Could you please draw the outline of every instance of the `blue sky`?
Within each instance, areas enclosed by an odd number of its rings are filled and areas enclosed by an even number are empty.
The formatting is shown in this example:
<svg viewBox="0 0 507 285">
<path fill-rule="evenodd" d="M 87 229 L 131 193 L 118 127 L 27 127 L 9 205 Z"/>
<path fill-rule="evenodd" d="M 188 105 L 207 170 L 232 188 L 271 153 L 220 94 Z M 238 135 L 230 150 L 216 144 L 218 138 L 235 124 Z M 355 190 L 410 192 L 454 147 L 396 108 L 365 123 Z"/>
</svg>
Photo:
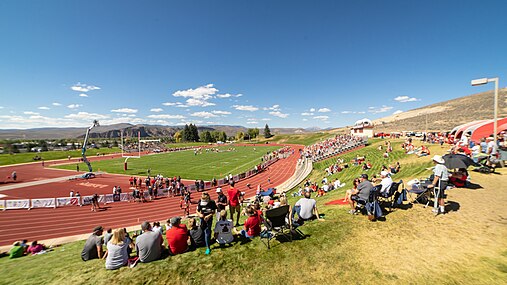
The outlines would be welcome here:
<svg viewBox="0 0 507 285">
<path fill-rule="evenodd" d="M 199 125 L 220 124 L 262 127 L 267 123 L 272 127 L 336 127 L 349 125 L 361 118 L 375 119 L 434 103 L 492 89 L 493 85 L 470 87 L 470 79 L 499 76 L 501 88 L 507 85 L 507 1 L 191 1 L 31 1 L 7 0 L 0 3 L 0 128 L 87 126 L 96 118 L 103 124 L 119 123 L 177 125 L 193 122 Z"/>
</svg>

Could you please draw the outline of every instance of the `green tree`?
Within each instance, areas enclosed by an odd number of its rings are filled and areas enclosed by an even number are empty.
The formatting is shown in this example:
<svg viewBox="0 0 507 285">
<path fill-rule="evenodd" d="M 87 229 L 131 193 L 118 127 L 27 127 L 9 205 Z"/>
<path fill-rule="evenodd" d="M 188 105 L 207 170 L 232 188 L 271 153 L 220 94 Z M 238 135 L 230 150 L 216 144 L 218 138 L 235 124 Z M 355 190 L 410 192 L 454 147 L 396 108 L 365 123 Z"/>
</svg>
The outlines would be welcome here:
<svg viewBox="0 0 507 285">
<path fill-rule="evenodd" d="M 174 134 L 174 138 L 176 142 L 181 142 L 183 138 L 182 131 L 178 131 Z"/>
<path fill-rule="evenodd" d="M 200 141 L 207 143 L 212 142 L 213 139 L 210 132 L 209 131 L 205 131 L 203 132 L 202 132 L 200 137 Z"/>
<path fill-rule="evenodd" d="M 272 135 L 269 127 L 268 124 L 266 124 L 264 130 L 264 136 L 265 138 L 269 138 L 273 136 Z"/>
<path fill-rule="evenodd" d="M 243 139 L 244 137 L 244 133 L 242 132 L 237 132 L 235 138 L 238 142 L 239 141 Z"/>
<path fill-rule="evenodd" d="M 227 140 L 227 136 L 225 132 L 226 131 L 222 131 L 220 134 L 220 138 L 219 140 L 223 142 L 226 142 Z"/>
<path fill-rule="evenodd" d="M 199 140 L 198 127 L 197 129 L 196 125 L 190 124 L 189 128 L 191 141 L 196 142 L 200 141 Z"/>
</svg>

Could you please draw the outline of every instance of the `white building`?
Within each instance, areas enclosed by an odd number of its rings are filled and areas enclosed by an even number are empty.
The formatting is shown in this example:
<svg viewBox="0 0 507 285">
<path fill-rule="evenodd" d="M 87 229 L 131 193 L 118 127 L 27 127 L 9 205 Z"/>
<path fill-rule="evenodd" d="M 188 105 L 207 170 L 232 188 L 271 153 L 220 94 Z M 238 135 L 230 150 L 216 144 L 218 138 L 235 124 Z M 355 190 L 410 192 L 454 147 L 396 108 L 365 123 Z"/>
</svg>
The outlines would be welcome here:
<svg viewBox="0 0 507 285">
<path fill-rule="evenodd" d="M 351 129 L 351 135 L 360 136 L 366 136 L 370 138 L 374 136 L 374 134 L 373 130 L 374 126 L 371 120 L 365 118 L 355 122 L 354 126 Z"/>
</svg>

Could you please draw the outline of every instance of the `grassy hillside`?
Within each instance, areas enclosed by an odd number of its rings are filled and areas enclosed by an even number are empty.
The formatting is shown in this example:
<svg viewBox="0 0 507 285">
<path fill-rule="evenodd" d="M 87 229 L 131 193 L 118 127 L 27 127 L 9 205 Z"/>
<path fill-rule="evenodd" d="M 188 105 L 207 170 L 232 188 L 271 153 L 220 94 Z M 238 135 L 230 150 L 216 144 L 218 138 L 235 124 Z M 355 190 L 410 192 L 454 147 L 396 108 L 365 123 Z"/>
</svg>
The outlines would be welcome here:
<svg viewBox="0 0 507 285">
<path fill-rule="evenodd" d="M 37 153 L 33 152 L 10 154 L 0 154 L 0 165 L 6 165 L 17 164 L 21 163 L 34 162 L 33 157 L 38 156 L 45 160 L 66 159 L 69 155 L 73 158 L 77 158 L 81 157 L 81 150 L 73 150 L 71 151 L 50 151 Z M 88 149 L 86 153 L 87 157 L 91 158 L 98 153 L 102 154 L 106 154 L 117 153 L 121 151 L 118 147 L 114 148 L 108 148 L 92 149 Z"/>
<path fill-rule="evenodd" d="M 494 115 L 494 95 L 492 90 L 485 92 L 458 98 L 407 111 L 399 114 L 379 119 L 374 121 L 376 132 L 406 131 L 448 131 L 458 125 L 477 120 L 486 119 L 492 119 Z M 507 88 L 499 89 L 499 98 L 498 102 L 499 106 L 498 117 L 507 117 Z"/>
</svg>

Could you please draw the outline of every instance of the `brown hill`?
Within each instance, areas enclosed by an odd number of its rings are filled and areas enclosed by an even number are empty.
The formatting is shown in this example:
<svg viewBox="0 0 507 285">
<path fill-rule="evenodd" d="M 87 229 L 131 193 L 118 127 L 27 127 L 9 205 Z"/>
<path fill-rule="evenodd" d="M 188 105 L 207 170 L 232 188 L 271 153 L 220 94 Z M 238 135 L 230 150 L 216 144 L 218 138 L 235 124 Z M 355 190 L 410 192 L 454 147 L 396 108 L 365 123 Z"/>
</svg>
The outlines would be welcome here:
<svg viewBox="0 0 507 285">
<path fill-rule="evenodd" d="M 488 91 L 438 103 L 382 118 L 372 121 L 375 125 L 375 132 L 414 131 L 448 131 L 458 125 L 476 120 L 491 119 L 494 117 L 494 91 Z M 507 116 L 507 88 L 499 89 L 498 112 L 498 117 L 502 118 Z"/>
</svg>

